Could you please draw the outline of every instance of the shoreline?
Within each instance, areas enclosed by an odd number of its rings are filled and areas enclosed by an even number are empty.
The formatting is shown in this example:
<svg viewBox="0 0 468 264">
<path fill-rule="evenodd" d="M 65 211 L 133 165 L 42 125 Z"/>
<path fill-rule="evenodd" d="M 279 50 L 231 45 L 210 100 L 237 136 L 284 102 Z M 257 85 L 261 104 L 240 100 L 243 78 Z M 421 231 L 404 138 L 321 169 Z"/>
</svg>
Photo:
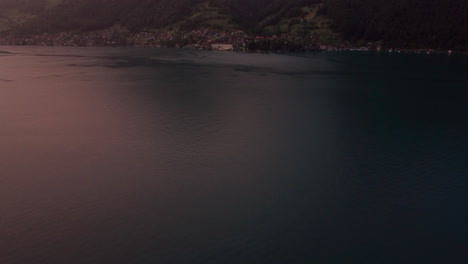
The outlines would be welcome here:
<svg viewBox="0 0 468 264">
<path fill-rule="evenodd" d="M 446 49 L 426 47 L 418 47 L 404 48 L 386 44 L 382 41 L 374 42 L 357 41 L 353 42 L 337 39 L 325 42 L 317 35 L 298 36 L 293 34 L 285 34 L 269 36 L 259 36 L 249 34 L 241 30 L 229 32 L 206 29 L 195 30 L 188 32 L 124 32 L 117 30 L 107 29 L 98 31 L 46 33 L 28 36 L 0 35 L 0 45 L 7 46 L 48 46 L 71 47 L 144 47 L 167 48 L 190 48 L 200 50 L 240 51 L 249 52 L 293 52 L 316 51 L 341 51 L 364 52 L 368 51 L 394 53 L 448 53 L 467 54 L 468 51 L 457 49 Z"/>
<path fill-rule="evenodd" d="M 289 54 L 312 53 L 335 53 L 343 52 L 361 54 L 398 54 L 403 55 L 407 54 L 418 55 L 468 55 L 468 52 L 454 52 L 448 53 L 447 51 L 435 50 L 428 51 L 424 50 L 416 50 L 402 49 L 397 51 L 381 50 L 362 50 L 350 48 L 346 49 L 323 50 L 319 49 L 299 50 L 292 51 L 286 50 L 228 50 L 206 49 L 185 46 L 185 47 L 150 46 L 140 46 L 136 45 L 132 46 L 100 45 L 91 46 L 71 45 L 29 45 L 7 44 L 0 43 L 0 47 L 46 47 L 53 48 L 51 47 L 68 48 L 130 48 L 128 49 L 137 48 L 169 49 L 177 50 L 178 49 L 219 52 L 224 53 L 228 52 L 260 54 L 258 53 L 269 54 Z"/>
</svg>

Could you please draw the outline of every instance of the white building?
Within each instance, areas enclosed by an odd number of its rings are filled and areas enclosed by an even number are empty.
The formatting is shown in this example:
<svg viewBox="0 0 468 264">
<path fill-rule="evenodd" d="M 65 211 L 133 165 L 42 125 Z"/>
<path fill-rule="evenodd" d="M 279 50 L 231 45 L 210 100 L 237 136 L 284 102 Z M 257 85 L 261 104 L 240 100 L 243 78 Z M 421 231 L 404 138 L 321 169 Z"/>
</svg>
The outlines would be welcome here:
<svg viewBox="0 0 468 264">
<path fill-rule="evenodd" d="M 233 44 L 212 44 L 212 48 L 213 50 L 226 51 L 232 51 L 233 49 Z"/>
</svg>

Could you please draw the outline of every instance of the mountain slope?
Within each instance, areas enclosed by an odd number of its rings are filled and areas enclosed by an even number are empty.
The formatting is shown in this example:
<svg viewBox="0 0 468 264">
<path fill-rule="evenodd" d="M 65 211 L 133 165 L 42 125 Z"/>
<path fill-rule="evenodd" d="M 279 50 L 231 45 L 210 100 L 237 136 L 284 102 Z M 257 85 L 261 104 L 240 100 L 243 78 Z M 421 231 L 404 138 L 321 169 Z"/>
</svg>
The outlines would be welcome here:
<svg viewBox="0 0 468 264">
<path fill-rule="evenodd" d="M 421 47 L 453 48 L 467 50 L 468 46 L 468 1 L 464 0 L 394 0 L 390 1 L 384 0 L 325 0 L 327 15 L 335 21 L 335 29 L 343 33 L 345 38 L 349 39 L 382 40 L 389 46 L 414 48 Z"/>
<path fill-rule="evenodd" d="M 0 31 L 9 29 L 20 25 L 32 20 L 42 14 L 47 10 L 56 6 L 60 4 L 61 0 L 0 0 Z"/>
<path fill-rule="evenodd" d="M 468 50 L 468 1 L 463 0 L 323 0 L 139 0 L 0 0 L 0 30 L 9 30 L 12 34 L 23 35 L 40 34 L 44 32 L 78 32 L 104 29 L 117 25 L 130 31 L 175 31 L 184 32 L 202 28 L 226 31 L 243 30 L 251 34 L 264 35 L 291 34 L 299 36 L 317 36 L 321 42 L 337 42 L 340 38 L 354 42 L 382 41 L 386 46 L 416 48 L 451 48 L 459 50 Z"/>
<path fill-rule="evenodd" d="M 163 28 L 184 21 L 200 12 L 200 6 L 211 8 L 222 19 L 228 19 L 229 23 L 238 25 L 239 27 L 253 30 L 259 21 L 269 15 L 281 9 L 291 8 L 299 4 L 304 6 L 306 2 L 318 2 L 316 1 L 283 1 L 279 0 L 271 1 L 259 0 L 255 1 L 249 0 L 63 0 L 63 2 L 55 8 L 46 12 L 40 17 L 21 26 L 16 30 L 30 33 L 53 32 L 68 30 L 89 30 L 108 27 L 117 23 L 121 24 L 133 30 L 140 30 L 150 28 Z M 210 17 L 202 16 L 203 19 L 198 19 L 200 24 Z"/>
</svg>

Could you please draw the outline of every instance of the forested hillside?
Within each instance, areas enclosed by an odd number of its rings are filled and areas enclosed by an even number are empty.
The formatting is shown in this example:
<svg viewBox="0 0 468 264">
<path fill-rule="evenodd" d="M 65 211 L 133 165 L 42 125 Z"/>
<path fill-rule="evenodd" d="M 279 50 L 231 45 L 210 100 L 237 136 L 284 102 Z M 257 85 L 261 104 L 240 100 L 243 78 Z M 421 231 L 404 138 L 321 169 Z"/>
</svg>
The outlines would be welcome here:
<svg viewBox="0 0 468 264">
<path fill-rule="evenodd" d="M 297 11 L 302 7 L 321 2 L 320 0 L 294 0 L 290 1 L 276 0 L 148 0 L 62 0 L 62 3 L 53 9 L 43 12 L 41 16 L 24 24 L 15 30 L 27 33 L 52 32 L 67 30 L 91 30 L 108 27 L 118 23 L 132 30 L 141 30 L 151 28 L 164 28 L 171 25 L 184 22 L 201 12 L 210 13 L 211 17 L 203 16 L 199 19 L 190 21 L 190 27 L 205 26 L 206 20 L 214 19 L 223 20 L 227 23 L 235 24 L 240 28 L 251 31 L 261 31 L 257 24 L 272 15 L 283 16 L 289 16 L 293 13 L 301 15 Z M 32 0 L 22 0 L 27 3 L 31 3 L 31 8 L 44 10 L 42 5 Z M 8 2 L 13 0 L 2 0 Z"/>
<path fill-rule="evenodd" d="M 55 6 L 60 3 L 61 0 L 0 0 L 0 31 L 4 30 L 21 25 L 36 18 L 39 15 L 43 14 L 46 10 Z"/>
<path fill-rule="evenodd" d="M 468 0 L 348 0 L 324 0 L 327 15 L 334 20 L 335 29 L 343 33 L 346 39 L 384 40 L 387 45 L 398 47 L 409 47 L 415 48 L 423 46 L 429 47 L 466 49 L 468 45 Z"/>
<path fill-rule="evenodd" d="M 460 50 L 468 50 L 468 0 L 290 0 L 106 0 L 0 0 L 0 30 L 18 35 L 65 32 L 75 32 L 90 31 L 108 28 L 117 25 L 133 32 L 152 30 L 162 31 L 187 31 L 203 28 L 226 31 L 239 30 L 258 35 L 293 34 L 300 36 L 317 35 L 320 40 L 336 41 L 338 37 L 343 40 L 360 42 L 369 41 L 381 41 L 387 46 L 415 48 L 423 47 L 444 48 L 452 48 Z"/>
</svg>

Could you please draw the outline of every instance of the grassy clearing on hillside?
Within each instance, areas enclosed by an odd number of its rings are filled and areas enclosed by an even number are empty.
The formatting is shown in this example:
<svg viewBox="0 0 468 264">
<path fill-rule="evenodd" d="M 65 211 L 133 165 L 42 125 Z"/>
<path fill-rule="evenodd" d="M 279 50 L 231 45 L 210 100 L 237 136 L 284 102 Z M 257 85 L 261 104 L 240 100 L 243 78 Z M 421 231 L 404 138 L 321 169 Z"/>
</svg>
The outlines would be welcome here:
<svg viewBox="0 0 468 264">
<path fill-rule="evenodd" d="M 35 15 L 24 13 L 17 9 L 5 9 L 7 10 L 2 10 L 0 14 L 0 31 L 4 31 L 10 29 L 15 26 L 23 24 L 23 23 L 32 19 L 36 17 Z"/>
<path fill-rule="evenodd" d="M 222 13 L 222 12 L 219 8 L 211 6 L 209 2 L 205 2 L 200 4 L 195 8 L 191 15 L 183 19 L 174 25 L 170 25 L 167 29 L 171 31 L 187 31 L 194 30 L 200 28 L 209 28 L 219 30 L 230 31 L 234 30 L 239 29 L 239 26 L 234 23 L 230 17 Z"/>
<path fill-rule="evenodd" d="M 319 10 L 323 7 L 323 4 L 312 4 L 314 5 L 305 6 L 295 11 L 288 10 L 284 9 L 280 10 L 276 13 L 269 16 L 259 23 L 259 27 L 263 29 L 266 34 L 278 34 L 291 33 L 299 36 L 310 35 L 316 35 L 321 43 L 331 43 L 341 38 L 340 35 L 334 32 L 331 28 L 332 21 L 326 17 L 319 14 Z"/>
<path fill-rule="evenodd" d="M 59 5 L 59 4 L 63 2 L 63 0 L 47 0 L 46 3 L 46 9 L 50 9 Z"/>
</svg>

